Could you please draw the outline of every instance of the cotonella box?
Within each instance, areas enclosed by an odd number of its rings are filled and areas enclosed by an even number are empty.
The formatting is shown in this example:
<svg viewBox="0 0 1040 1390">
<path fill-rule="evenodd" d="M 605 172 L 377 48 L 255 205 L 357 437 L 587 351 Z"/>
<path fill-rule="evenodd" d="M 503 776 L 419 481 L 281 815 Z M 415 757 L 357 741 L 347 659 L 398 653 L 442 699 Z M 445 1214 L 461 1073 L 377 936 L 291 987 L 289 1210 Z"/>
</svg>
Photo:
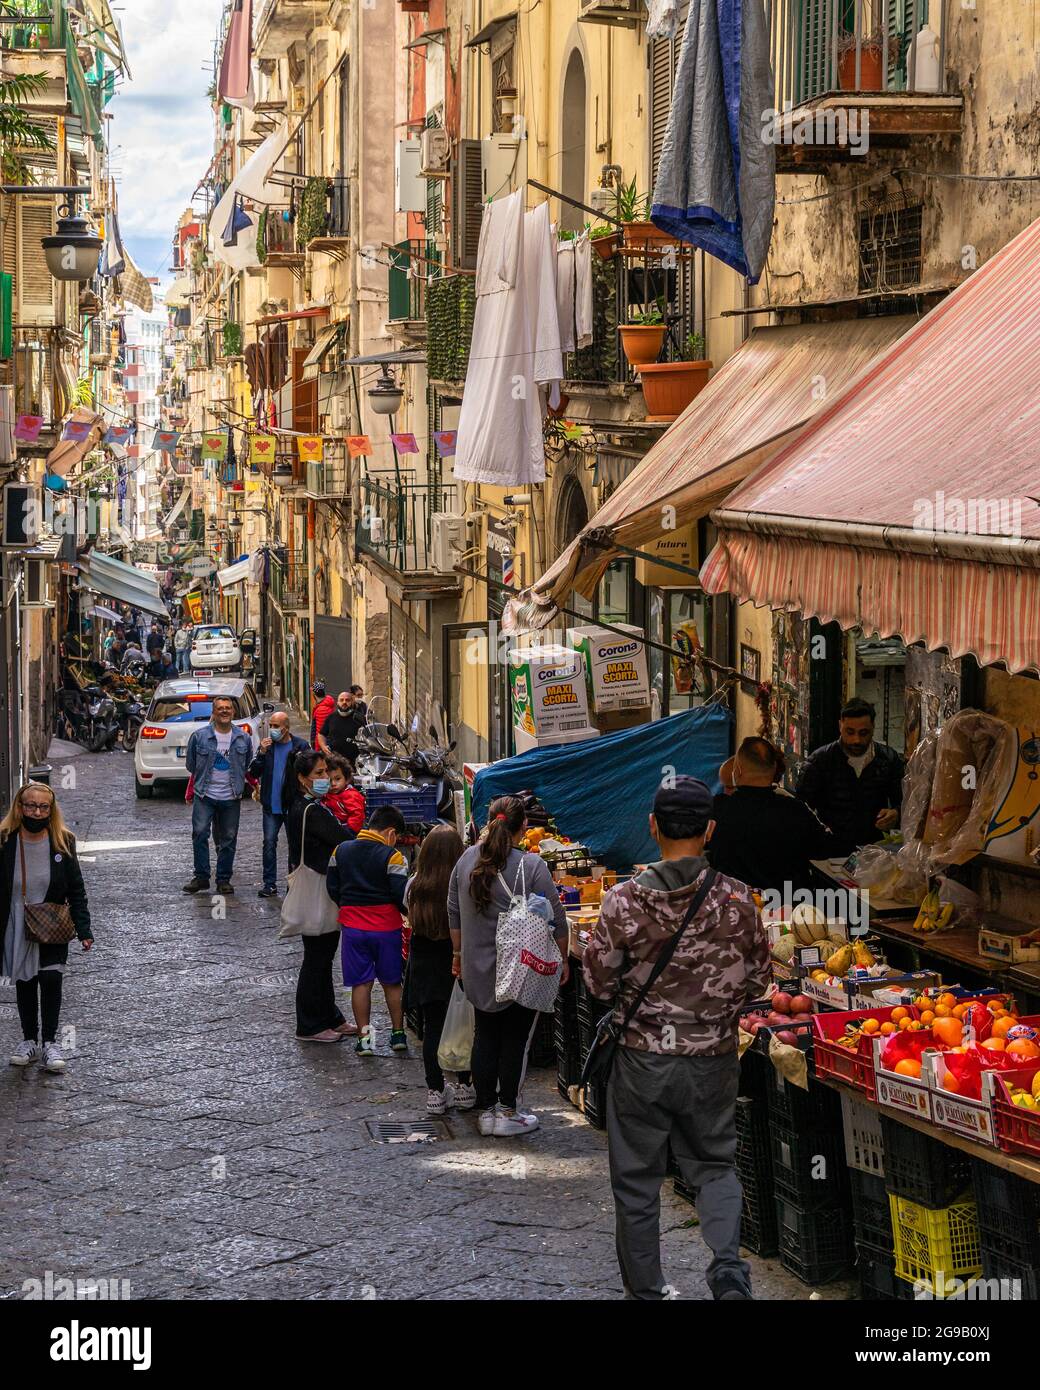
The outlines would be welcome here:
<svg viewBox="0 0 1040 1390">
<path fill-rule="evenodd" d="M 532 748 L 580 741 L 597 736 L 598 732 L 590 723 L 584 657 L 579 651 L 559 646 L 515 648 L 509 652 L 511 701 L 517 752 L 523 752 Z"/>
<path fill-rule="evenodd" d="M 590 707 L 596 715 L 643 708 L 650 706 L 650 691 L 645 643 L 641 629 L 624 624 L 624 631 L 633 635 L 629 638 L 596 626 L 568 629 L 568 640 L 572 648 L 581 652 L 585 660 Z"/>
</svg>

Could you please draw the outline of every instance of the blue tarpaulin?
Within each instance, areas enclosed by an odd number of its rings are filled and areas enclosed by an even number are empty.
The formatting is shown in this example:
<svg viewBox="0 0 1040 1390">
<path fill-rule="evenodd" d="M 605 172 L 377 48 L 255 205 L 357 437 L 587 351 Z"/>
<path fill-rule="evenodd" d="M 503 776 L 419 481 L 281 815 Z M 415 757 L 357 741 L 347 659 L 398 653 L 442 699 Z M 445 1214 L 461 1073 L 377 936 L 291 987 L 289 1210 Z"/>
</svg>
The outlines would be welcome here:
<svg viewBox="0 0 1040 1390">
<path fill-rule="evenodd" d="M 473 792 L 473 816 L 480 827 L 486 822 L 489 804 L 498 796 L 532 790 L 543 802 L 561 833 L 586 845 L 595 858 L 618 871 L 659 857 L 647 826 L 655 792 L 668 772 L 696 776 L 718 791 L 718 769 L 729 754 L 731 717 L 729 711 L 716 705 L 696 708 L 632 729 L 574 744 L 532 750 L 494 764 L 476 774 Z"/>
</svg>

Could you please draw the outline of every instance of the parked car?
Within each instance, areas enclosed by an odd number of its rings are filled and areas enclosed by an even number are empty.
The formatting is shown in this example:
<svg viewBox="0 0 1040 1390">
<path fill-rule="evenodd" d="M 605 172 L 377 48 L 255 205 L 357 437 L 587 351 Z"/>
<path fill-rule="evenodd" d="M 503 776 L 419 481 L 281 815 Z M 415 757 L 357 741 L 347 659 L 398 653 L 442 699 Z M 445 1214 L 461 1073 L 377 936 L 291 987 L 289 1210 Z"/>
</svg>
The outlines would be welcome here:
<svg viewBox="0 0 1040 1390">
<path fill-rule="evenodd" d="M 251 736 L 254 753 L 267 733 L 269 716 L 275 707 L 260 704 L 252 685 L 240 678 L 199 676 L 165 680 L 155 690 L 134 748 L 135 787 L 138 798 L 150 797 L 155 786 L 162 782 L 187 782 L 188 776 L 185 761 L 187 745 L 192 733 L 211 719 L 213 700 L 219 696 L 230 698 L 235 706 L 234 722 Z"/>
<path fill-rule="evenodd" d="M 223 624 L 200 624 L 193 629 L 190 659 L 191 669 L 203 672 L 241 670 L 243 666 L 243 654 L 254 650 L 256 636 L 250 629 L 238 636 L 230 626 Z"/>
</svg>

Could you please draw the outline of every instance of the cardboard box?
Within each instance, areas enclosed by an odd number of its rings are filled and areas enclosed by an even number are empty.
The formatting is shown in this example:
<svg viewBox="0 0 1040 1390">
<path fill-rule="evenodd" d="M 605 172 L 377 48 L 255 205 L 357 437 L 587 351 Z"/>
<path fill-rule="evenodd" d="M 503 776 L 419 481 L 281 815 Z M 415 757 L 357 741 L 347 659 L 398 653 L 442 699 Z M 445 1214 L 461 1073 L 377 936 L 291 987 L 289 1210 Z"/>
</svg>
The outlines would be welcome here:
<svg viewBox="0 0 1040 1390">
<path fill-rule="evenodd" d="M 902 1111 L 921 1119 L 932 1120 L 932 1096 L 924 1066 L 920 1078 L 908 1077 L 885 1069 L 881 1062 L 882 1049 L 888 1038 L 876 1036 L 873 1040 L 874 1054 L 874 1068 L 877 1103 L 881 1106 Z"/>
<path fill-rule="evenodd" d="M 618 625 L 633 636 L 627 639 L 614 632 L 595 626 L 568 629 L 568 642 L 574 650 L 581 652 L 585 662 L 589 708 L 597 716 L 634 711 L 649 711 L 650 691 L 645 641 L 642 630 L 631 625 Z"/>
<path fill-rule="evenodd" d="M 979 930 L 978 947 L 979 954 L 1005 963 L 1015 963 L 1034 962 L 1040 960 L 1040 933 L 1025 931 L 1018 933 L 998 931 L 984 927 Z"/>
<path fill-rule="evenodd" d="M 590 723 L 585 665 L 582 654 L 572 649 L 558 646 L 514 648 L 509 652 L 511 703 L 517 752 L 523 752 L 533 748 L 577 742 L 598 736 L 598 730 Z"/>
<path fill-rule="evenodd" d="M 463 763 L 462 768 L 464 800 L 464 813 L 467 824 L 472 817 L 473 787 L 477 773 L 492 765 L 488 763 Z"/>
<path fill-rule="evenodd" d="M 982 1097 L 979 1101 L 945 1090 L 943 1083 L 948 1069 L 942 1053 L 926 1054 L 921 1076 L 926 1076 L 931 1090 L 932 1121 L 940 1128 L 949 1130 L 975 1142 L 993 1147 L 997 1145 L 993 1107 L 993 1099 L 996 1089 L 996 1071 L 982 1072 Z"/>
</svg>

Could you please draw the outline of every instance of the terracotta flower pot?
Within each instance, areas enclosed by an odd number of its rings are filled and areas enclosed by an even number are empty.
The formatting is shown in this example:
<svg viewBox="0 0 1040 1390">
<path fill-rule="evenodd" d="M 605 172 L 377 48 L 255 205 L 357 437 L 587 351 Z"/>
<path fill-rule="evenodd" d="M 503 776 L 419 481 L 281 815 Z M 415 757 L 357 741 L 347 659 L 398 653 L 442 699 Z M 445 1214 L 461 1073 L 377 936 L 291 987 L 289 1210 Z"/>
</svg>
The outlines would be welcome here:
<svg viewBox="0 0 1040 1390">
<path fill-rule="evenodd" d="M 690 362 L 647 363 L 638 367 L 648 418 L 657 421 L 675 421 L 707 385 L 712 364 L 710 360 Z"/>
<path fill-rule="evenodd" d="M 854 45 L 840 52 L 838 58 L 838 73 L 840 89 L 845 92 L 864 91 L 883 91 L 885 83 L 885 45 L 879 40 L 864 40 L 861 45 L 860 82 L 856 85 L 856 49 Z"/>
<path fill-rule="evenodd" d="M 625 224 L 623 230 L 623 244 L 627 247 L 641 248 L 645 246 L 676 245 L 676 238 L 663 231 L 650 221 L 634 221 Z"/>
<path fill-rule="evenodd" d="M 628 360 L 633 366 L 654 363 L 661 350 L 666 332 L 666 325 L 644 325 L 626 324 L 619 327 L 623 350 Z"/>
<path fill-rule="evenodd" d="M 608 235 L 592 238 L 591 245 L 598 255 L 605 260 L 611 259 L 617 250 L 620 240 L 619 233 L 613 233 Z"/>
</svg>

